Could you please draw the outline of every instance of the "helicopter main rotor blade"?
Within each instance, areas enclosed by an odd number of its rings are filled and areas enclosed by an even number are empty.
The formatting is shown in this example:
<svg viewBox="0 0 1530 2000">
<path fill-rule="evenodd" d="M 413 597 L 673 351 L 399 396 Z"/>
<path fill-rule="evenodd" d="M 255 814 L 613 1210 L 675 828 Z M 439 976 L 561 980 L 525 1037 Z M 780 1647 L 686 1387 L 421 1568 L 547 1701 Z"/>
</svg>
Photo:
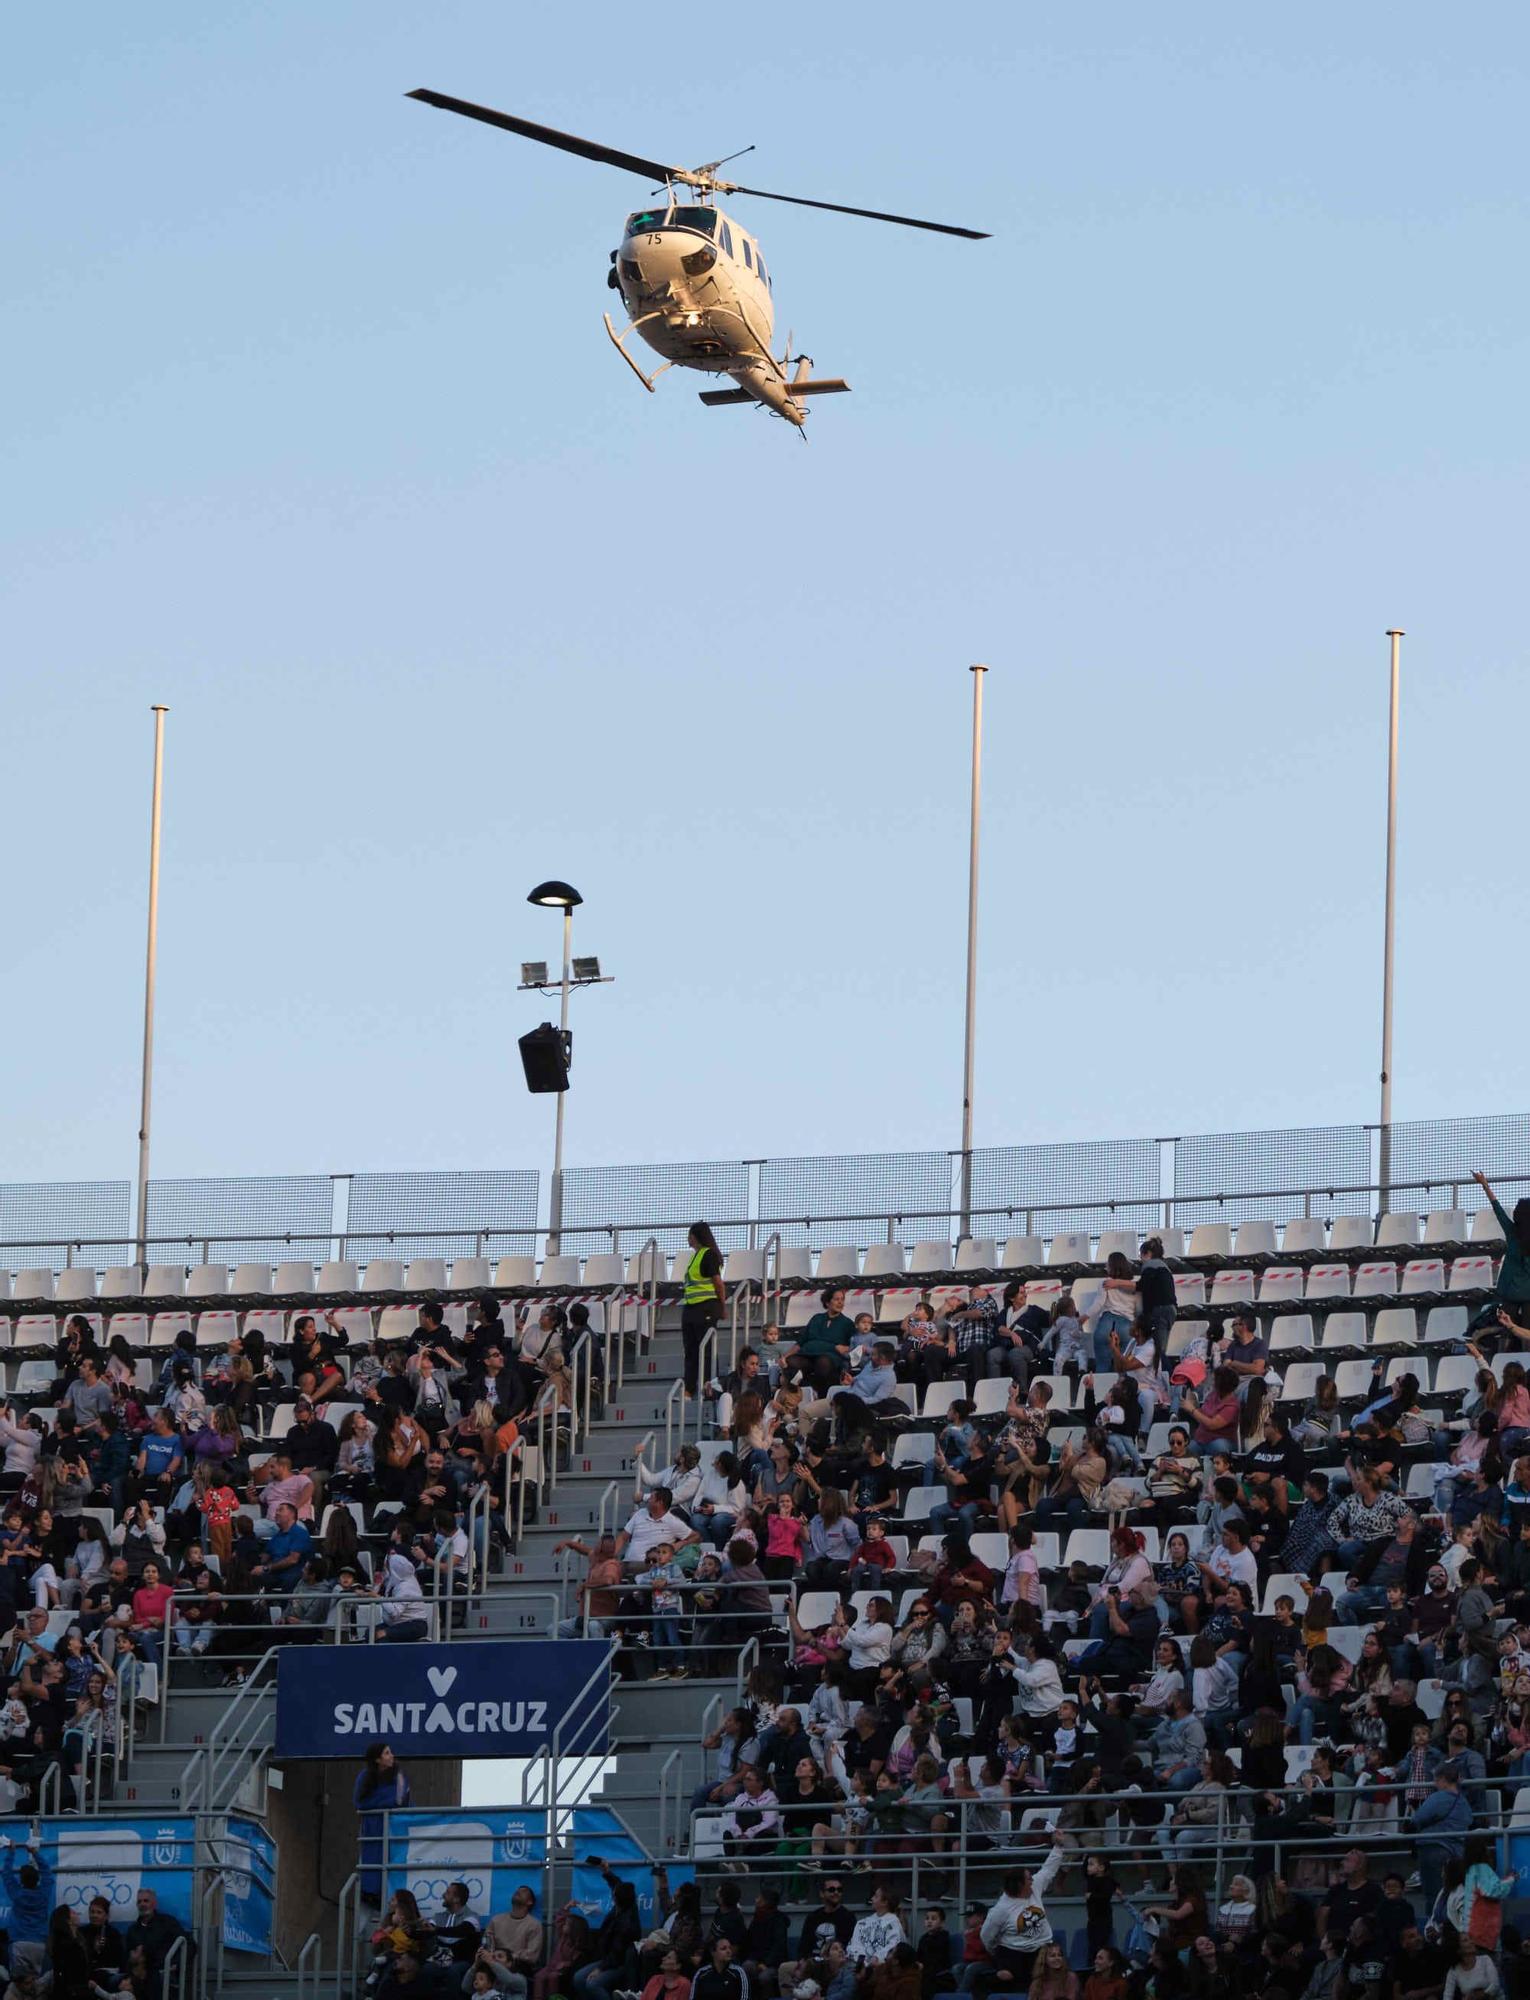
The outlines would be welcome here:
<svg viewBox="0 0 1530 2000">
<path fill-rule="evenodd" d="M 489 108 L 426 89 L 417 89 L 405 94 L 410 98 L 493 126 L 576 155 L 631 171 L 650 181 L 669 182 L 676 170 L 662 163 L 594 142 Z"/>
<path fill-rule="evenodd" d="M 861 217 L 974 240 L 988 240 L 991 233 L 891 213 L 776 193 L 735 184 L 726 185 L 727 191 L 802 206 L 806 206 L 846 215 Z"/>
</svg>

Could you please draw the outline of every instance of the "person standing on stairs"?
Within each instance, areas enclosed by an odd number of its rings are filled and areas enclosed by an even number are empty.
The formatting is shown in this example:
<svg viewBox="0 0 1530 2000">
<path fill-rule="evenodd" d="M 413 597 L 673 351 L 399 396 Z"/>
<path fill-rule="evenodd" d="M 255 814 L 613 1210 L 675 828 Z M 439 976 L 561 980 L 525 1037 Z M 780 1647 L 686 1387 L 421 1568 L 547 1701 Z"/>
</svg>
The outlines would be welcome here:
<svg viewBox="0 0 1530 2000">
<path fill-rule="evenodd" d="M 687 1394 L 699 1398 L 704 1385 L 700 1378 L 702 1343 L 721 1318 L 727 1300 L 722 1280 L 723 1259 L 710 1225 L 699 1220 L 688 1231 L 688 1256 L 685 1266 L 681 1323 L 684 1357 L 684 1378 Z"/>
</svg>

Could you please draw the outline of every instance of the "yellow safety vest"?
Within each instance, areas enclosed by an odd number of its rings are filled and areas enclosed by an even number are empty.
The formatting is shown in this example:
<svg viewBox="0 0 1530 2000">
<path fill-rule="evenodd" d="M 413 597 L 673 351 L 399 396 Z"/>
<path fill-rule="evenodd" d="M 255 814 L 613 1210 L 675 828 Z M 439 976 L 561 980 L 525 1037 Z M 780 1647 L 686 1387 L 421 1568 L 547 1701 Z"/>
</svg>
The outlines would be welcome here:
<svg viewBox="0 0 1530 2000">
<path fill-rule="evenodd" d="M 691 1305 L 715 1303 L 717 1297 L 714 1279 L 702 1276 L 702 1263 L 708 1252 L 704 1249 L 697 1249 L 693 1253 L 686 1267 L 684 1290 L 684 1304 Z"/>
</svg>

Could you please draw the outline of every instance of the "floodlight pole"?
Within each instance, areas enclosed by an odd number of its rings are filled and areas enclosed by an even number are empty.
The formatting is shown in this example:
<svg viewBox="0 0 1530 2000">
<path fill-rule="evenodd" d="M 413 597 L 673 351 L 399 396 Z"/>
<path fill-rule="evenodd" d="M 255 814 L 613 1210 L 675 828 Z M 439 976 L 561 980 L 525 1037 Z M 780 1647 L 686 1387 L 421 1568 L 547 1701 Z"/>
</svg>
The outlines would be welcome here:
<svg viewBox="0 0 1530 2000">
<path fill-rule="evenodd" d="M 969 867 L 961 1167 L 960 1235 L 964 1238 L 971 1235 L 973 1116 L 975 1044 L 975 983 L 976 979 L 981 787 L 982 703 L 986 665 L 976 663 L 968 669 L 973 676 L 973 703 Z"/>
<path fill-rule="evenodd" d="M 147 1209 L 150 1145 L 154 1024 L 161 831 L 164 721 L 168 706 L 154 703 L 154 743 L 151 812 L 151 835 L 141 1087 L 141 1107 L 136 1202 L 136 1243 L 139 1265 L 146 1269 Z"/>
<path fill-rule="evenodd" d="M 563 1199 L 563 1148 L 565 1104 L 567 1088 L 557 1092 L 554 1163 L 549 1195 L 549 1226 L 547 1248 L 549 1255 L 560 1255 Z M 565 1048 L 569 1019 L 572 908 L 565 905 L 563 912 L 563 951 L 561 980 L 560 1029 Z"/>
<path fill-rule="evenodd" d="M 1390 655 L 1390 683 L 1382 1020 L 1379 1134 L 1379 1210 L 1386 1211 L 1391 1194 L 1392 1078 L 1396 847 L 1400 674 L 1400 641 L 1404 631 L 1389 627 Z"/>
</svg>

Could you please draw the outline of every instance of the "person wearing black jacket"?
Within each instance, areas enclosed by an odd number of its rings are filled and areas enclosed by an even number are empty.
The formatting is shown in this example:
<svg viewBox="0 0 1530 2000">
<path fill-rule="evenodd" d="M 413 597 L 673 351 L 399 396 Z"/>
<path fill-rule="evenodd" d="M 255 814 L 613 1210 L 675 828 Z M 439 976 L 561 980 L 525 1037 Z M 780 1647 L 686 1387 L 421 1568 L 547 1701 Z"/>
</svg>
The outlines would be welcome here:
<svg viewBox="0 0 1530 2000">
<path fill-rule="evenodd" d="M 109 1990 L 114 1989 L 127 1966 L 127 1952 L 122 1936 L 110 1923 L 110 1905 L 104 1897 L 96 1896 L 89 1903 L 86 1923 L 78 1933 L 87 1955 L 91 1979 Z"/>
<path fill-rule="evenodd" d="M 713 1943 L 710 1961 L 697 1972 L 692 1982 L 691 2000 L 750 2000 L 751 1987 L 748 1977 L 742 1966 L 734 1961 L 733 1947 L 726 1938 L 719 1938 Z"/>
<path fill-rule="evenodd" d="M 143 1947 L 152 1972 L 158 1977 L 163 1971 L 166 1959 L 177 1939 L 186 1934 L 180 1922 L 172 1916 L 159 1910 L 156 1891 L 146 1888 L 139 1888 L 136 1898 L 137 1917 L 126 1933 L 126 1947 L 129 1953 L 136 1947 Z"/>
<path fill-rule="evenodd" d="M 788 1947 L 788 1926 L 786 1917 L 780 1912 L 781 1892 L 780 1887 L 766 1886 L 759 1891 L 748 1923 L 743 1965 L 747 1977 L 765 1987 L 764 1973 L 775 1973 L 785 1959 Z"/>
<path fill-rule="evenodd" d="M 637 1964 L 637 1946 L 642 1933 L 635 1888 L 601 1861 L 602 1874 L 611 1891 L 613 1905 L 591 1939 L 594 1957 L 575 1971 L 572 1977 L 573 2000 L 607 2000 L 617 1989 L 630 1986 Z"/>
<path fill-rule="evenodd" d="M 306 1473 L 313 1483 L 315 1509 L 321 1512 L 327 1481 L 335 1469 L 339 1445 L 338 1435 L 332 1424 L 319 1418 L 312 1402 L 301 1397 L 295 1405 L 293 1425 L 283 1440 L 283 1447 L 295 1471 Z"/>
</svg>

